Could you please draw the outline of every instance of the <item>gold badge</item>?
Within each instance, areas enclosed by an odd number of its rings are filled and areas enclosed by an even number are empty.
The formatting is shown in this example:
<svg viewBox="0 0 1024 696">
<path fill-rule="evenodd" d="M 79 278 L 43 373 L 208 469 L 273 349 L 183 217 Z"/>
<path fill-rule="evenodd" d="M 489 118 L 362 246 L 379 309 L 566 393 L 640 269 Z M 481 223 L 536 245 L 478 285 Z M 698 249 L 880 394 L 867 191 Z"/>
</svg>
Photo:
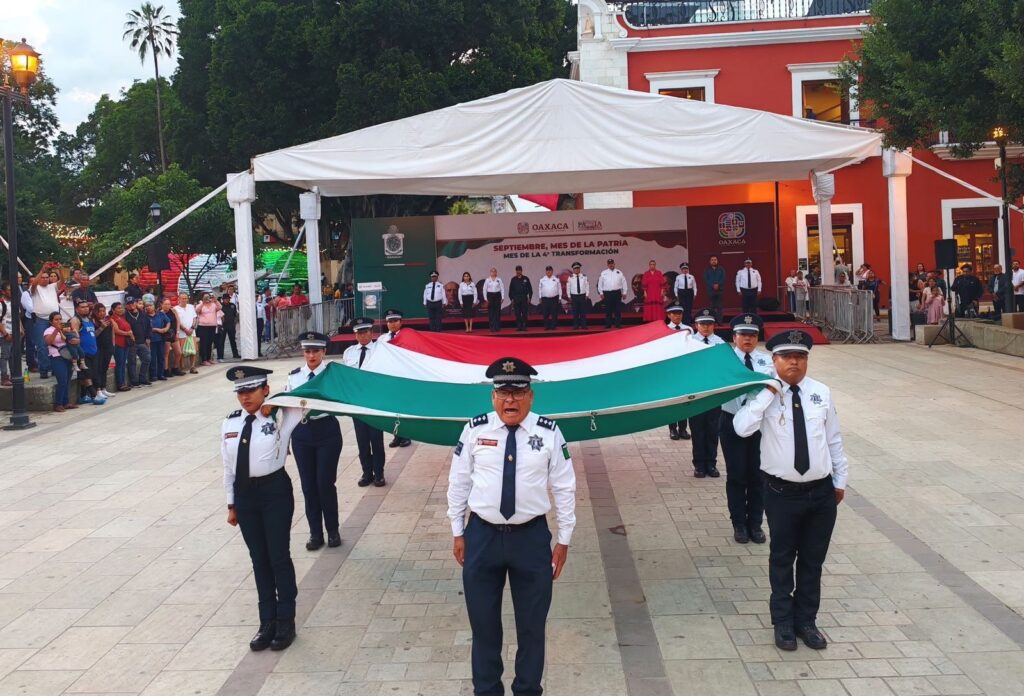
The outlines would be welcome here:
<svg viewBox="0 0 1024 696">
<path fill-rule="evenodd" d="M 502 368 L 505 373 L 513 373 L 515 370 L 515 365 L 513 361 L 507 361 L 503 363 Z"/>
<path fill-rule="evenodd" d="M 240 369 L 239 369 L 234 372 L 235 379 L 238 380 L 242 379 L 246 377 L 244 370 Z"/>
</svg>

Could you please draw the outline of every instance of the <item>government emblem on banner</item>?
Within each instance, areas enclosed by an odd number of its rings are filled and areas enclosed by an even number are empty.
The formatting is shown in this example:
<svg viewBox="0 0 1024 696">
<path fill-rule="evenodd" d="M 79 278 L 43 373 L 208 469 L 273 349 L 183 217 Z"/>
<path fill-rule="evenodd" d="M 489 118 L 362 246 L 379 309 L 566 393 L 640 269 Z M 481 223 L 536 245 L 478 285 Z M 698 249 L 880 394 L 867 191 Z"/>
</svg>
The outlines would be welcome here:
<svg viewBox="0 0 1024 696">
<path fill-rule="evenodd" d="M 732 241 L 742 239 L 746 234 L 746 222 L 745 215 L 741 212 L 727 212 L 719 215 L 718 220 L 718 233 L 721 239 Z"/>
<path fill-rule="evenodd" d="M 397 225 L 390 225 L 385 233 L 382 235 L 384 244 L 384 254 L 387 259 L 393 259 L 402 257 L 404 253 L 404 234 L 399 233 Z"/>
</svg>

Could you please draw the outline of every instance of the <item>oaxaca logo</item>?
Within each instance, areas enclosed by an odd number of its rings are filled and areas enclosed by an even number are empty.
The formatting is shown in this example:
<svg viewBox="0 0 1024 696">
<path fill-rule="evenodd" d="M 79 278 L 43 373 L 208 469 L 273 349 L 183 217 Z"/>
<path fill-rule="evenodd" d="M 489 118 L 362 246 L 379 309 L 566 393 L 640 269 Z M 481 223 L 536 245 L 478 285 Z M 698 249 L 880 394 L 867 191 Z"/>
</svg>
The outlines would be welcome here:
<svg viewBox="0 0 1024 696">
<path fill-rule="evenodd" d="M 719 246 L 727 247 L 732 246 L 744 246 L 746 242 L 744 238 L 747 232 L 745 216 L 740 212 L 730 212 L 719 214 L 718 221 Z"/>
<path fill-rule="evenodd" d="M 384 245 L 384 253 L 386 258 L 393 259 L 402 257 L 404 253 L 404 234 L 399 233 L 397 225 L 390 225 L 382 236 Z"/>
<path fill-rule="evenodd" d="M 517 226 L 517 233 L 521 235 L 525 235 L 529 233 L 530 229 L 529 223 L 524 222 L 520 222 Z"/>
</svg>

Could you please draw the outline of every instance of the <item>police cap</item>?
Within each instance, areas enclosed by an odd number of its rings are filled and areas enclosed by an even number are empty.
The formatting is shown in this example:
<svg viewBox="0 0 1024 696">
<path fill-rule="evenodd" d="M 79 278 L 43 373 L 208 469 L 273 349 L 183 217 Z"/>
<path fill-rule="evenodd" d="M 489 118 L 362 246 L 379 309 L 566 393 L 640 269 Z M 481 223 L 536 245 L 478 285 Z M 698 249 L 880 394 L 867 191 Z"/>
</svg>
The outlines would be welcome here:
<svg viewBox="0 0 1024 696">
<path fill-rule="evenodd" d="M 740 314 L 734 317 L 730 323 L 733 333 L 746 333 L 759 334 L 760 330 L 763 326 L 763 322 L 758 315 L 750 313 L 745 314 Z"/>
<path fill-rule="evenodd" d="M 327 336 L 321 333 L 311 331 L 301 334 L 300 339 L 300 344 L 303 349 L 309 348 L 316 349 L 325 349 L 327 345 L 328 340 Z"/>
<path fill-rule="evenodd" d="M 273 370 L 247 365 L 233 367 L 227 371 L 226 378 L 233 383 L 235 392 L 245 392 L 253 390 L 263 386 L 267 384 L 267 375 L 272 374 Z"/>
<path fill-rule="evenodd" d="M 485 376 L 492 380 L 496 389 L 505 387 L 510 388 L 521 389 L 529 387 L 531 382 L 531 377 L 538 374 L 536 370 L 523 360 L 513 357 L 503 357 L 493 362 L 487 369 Z"/>
<path fill-rule="evenodd" d="M 695 323 L 706 323 L 704 322 L 715 323 L 717 319 L 711 309 L 705 308 L 698 313 L 694 318 Z"/>
<path fill-rule="evenodd" d="M 813 344 L 813 339 L 807 332 L 800 330 L 790 330 L 781 332 L 772 337 L 766 344 L 766 348 L 774 354 L 780 354 L 790 352 L 798 352 L 809 353 Z"/>
</svg>

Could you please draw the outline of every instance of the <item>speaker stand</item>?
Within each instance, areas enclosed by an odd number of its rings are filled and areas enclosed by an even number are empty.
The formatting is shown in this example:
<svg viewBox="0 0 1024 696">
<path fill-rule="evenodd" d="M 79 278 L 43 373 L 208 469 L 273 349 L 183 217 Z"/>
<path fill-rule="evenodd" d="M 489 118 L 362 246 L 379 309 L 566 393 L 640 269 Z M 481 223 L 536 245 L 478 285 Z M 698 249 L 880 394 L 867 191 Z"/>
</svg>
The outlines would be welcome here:
<svg viewBox="0 0 1024 696">
<path fill-rule="evenodd" d="M 940 337 L 944 337 L 950 345 L 961 347 L 975 347 L 968 337 L 956 326 L 955 319 L 955 314 L 952 301 L 952 292 L 947 270 L 946 274 L 947 278 L 947 316 L 934 337 L 929 341 L 928 346 L 929 349 L 937 342 Z"/>
</svg>

